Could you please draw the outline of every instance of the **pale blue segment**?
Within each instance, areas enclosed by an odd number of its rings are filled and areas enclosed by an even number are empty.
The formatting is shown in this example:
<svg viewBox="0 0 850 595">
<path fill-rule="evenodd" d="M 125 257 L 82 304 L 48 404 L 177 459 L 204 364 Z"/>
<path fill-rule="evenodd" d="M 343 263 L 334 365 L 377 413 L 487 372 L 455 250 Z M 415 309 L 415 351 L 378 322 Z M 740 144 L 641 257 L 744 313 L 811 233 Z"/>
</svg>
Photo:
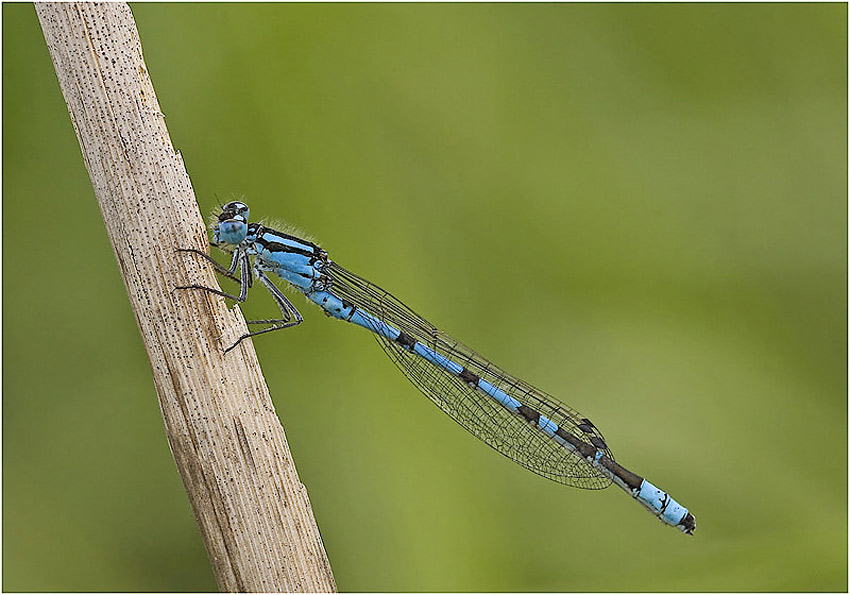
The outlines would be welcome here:
<svg viewBox="0 0 850 595">
<path fill-rule="evenodd" d="M 675 527 L 680 525 L 689 511 L 671 497 L 668 505 L 665 511 L 660 517 L 668 524 Z"/>
<path fill-rule="evenodd" d="M 541 414 L 537 425 L 546 433 L 551 436 L 554 435 L 558 428 L 558 425 Z"/>
<path fill-rule="evenodd" d="M 423 344 L 417 341 L 417 342 L 414 346 L 414 352 L 434 364 L 454 374 L 460 374 L 464 368 L 460 365 Z"/>
<path fill-rule="evenodd" d="M 665 492 L 644 479 L 641 485 L 638 493 L 635 497 L 655 514 L 660 519 L 667 524 L 675 527 L 680 524 L 688 513 L 688 509 L 680 505 Z"/>
<path fill-rule="evenodd" d="M 483 379 L 479 379 L 478 386 L 480 390 L 493 398 L 505 407 L 514 412 L 523 404 L 514 398 L 508 395 L 503 391 L 497 388 L 490 383 Z"/>
<path fill-rule="evenodd" d="M 350 320 L 351 322 L 359 325 L 388 339 L 393 341 L 397 339 L 400 334 L 399 330 L 387 324 L 373 316 L 359 309 L 356 309 Z"/>
</svg>

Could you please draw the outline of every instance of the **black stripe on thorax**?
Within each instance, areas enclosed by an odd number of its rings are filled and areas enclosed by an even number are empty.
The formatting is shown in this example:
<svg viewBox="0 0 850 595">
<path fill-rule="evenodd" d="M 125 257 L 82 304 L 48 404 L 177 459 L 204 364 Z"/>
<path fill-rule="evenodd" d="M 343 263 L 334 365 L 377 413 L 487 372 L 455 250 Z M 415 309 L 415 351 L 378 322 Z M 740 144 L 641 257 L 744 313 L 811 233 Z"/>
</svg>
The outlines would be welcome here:
<svg viewBox="0 0 850 595">
<path fill-rule="evenodd" d="M 271 252 L 285 252 L 299 254 L 306 256 L 317 256 L 321 254 L 322 249 L 313 243 L 291 235 L 268 228 L 258 224 L 250 224 L 249 229 L 255 236 L 255 242 L 265 249 Z M 273 241 L 268 240 L 262 237 L 266 233 L 275 235 L 309 247 L 309 249 L 304 249 Z"/>
<path fill-rule="evenodd" d="M 308 257 L 316 255 L 315 251 L 302 249 L 277 242 L 272 241 L 268 241 L 262 238 L 258 237 L 256 241 L 263 249 L 273 253 L 276 252 L 282 252 L 299 254 Z"/>
</svg>

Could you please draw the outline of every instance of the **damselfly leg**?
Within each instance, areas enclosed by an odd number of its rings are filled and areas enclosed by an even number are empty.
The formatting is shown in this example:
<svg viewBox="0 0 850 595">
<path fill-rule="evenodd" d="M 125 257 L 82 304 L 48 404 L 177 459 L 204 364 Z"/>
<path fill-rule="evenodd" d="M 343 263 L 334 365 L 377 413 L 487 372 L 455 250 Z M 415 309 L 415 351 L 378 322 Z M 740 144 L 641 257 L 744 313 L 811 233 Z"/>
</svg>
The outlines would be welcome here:
<svg viewBox="0 0 850 595">
<path fill-rule="evenodd" d="M 277 286 L 259 269 L 255 269 L 255 273 L 262 284 L 267 288 L 275 302 L 283 314 L 283 318 L 279 319 L 267 319 L 249 320 L 245 322 L 248 324 L 271 324 L 271 327 L 247 333 L 239 337 L 235 343 L 225 350 L 226 353 L 233 349 L 244 339 L 258 335 L 298 325 L 304 320 L 300 313 Z"/>
<path fill-rule="evenodd" d="M 179 253 L 193 253 L 198 255 L 213 265 L 217 272 L 236 282 L 240 282 L 240 279 L 234 275 L 234 273 L 238 265 L 238 261 L 236 257 L 236 251 L 226 250 L 220 248 L 217 244 L 210 243 L 210 246 L 216 247 L 233 256 L 230 268 L 226 268 L 220 263 L 205 252 L 201 250 L 193 248 L 178 248 L 174 250 Z"/>
<path fill-rule="evenodd" d="M 201 256 L 207 261 L 211 263 L 216 271 L 230 279 L 240 283 L 240 292 L 239 296 L 234 295 L 217 289 L 208 287 L 198 284 L 194 284 L 176 287 L 173 289 L 193 289 L 202 290 L 234 300 L 240 303 L 244 302 L 247 298 L 247 291 L 252 285 L 250 261 L 247 254 L 240 250 L 234 251 L 230 269 L 226 269 L 219 263 L 209 255 L 197 249 L 179 249 L 178 247 L 177 252 L 184 252 L 193 253 Z M 238 267 L 240 271 L 240 277 L 238 278 L 233 275 Z"/>
<path fill-rule="evenodd" d="M 271 327 L 248 333 L 241 336 L 229 347 L 223 353 L 229 352 L 245 339 L 257 335 L 298 325 L 303 321 L 303 317 L 277 286 L 273 284 L 259 267 L 252 267 L 248 254 L 238 249 L 234 251 L 230 268 L 226 268 L 213 258 L 199 249 L 177 249 L 176 252 L 187 252 L 197 254 L 210 263 L 218 273 L 232 280 L 240 283 L 240 292 L 238 296 L 216 289 L 197 284 L 175 287 L 175 289 L 193 289 L 205 291 L 242 303 L 246 301 L 248 290 L 253 284 L 253 276 L 256 275 L 261 282 L 268 290 L 282 314 L 282 318 L 268 319 L 246 320 L 246 324 L 252 325 L 259 324 L 271 324 Z M 234 274 L 238 268 L 240 273 L 238 279 Z"/>
</svg>

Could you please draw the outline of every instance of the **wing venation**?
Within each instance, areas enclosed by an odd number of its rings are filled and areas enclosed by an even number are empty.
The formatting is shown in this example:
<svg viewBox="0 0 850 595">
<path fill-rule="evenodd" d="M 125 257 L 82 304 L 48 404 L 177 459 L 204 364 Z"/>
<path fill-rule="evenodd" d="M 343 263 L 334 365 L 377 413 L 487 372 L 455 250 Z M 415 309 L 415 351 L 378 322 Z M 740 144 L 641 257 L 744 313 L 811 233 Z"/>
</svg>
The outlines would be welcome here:
<svg viewBox="0 0 850 595">
<path fill-rule="evenodd" d="M 471 433 L 501 453 L 534 472 L 561 483 L 587 489 L 600 489 L 609 486 L 612 481 L 592 465 L 560 444 L 522 416 L 511 412 L 461 379 L 376 333 L 379 344 L 395 364 L 418 389 L 453 419 Z M 535 412 L 543 415 L 574 436 L 600 450 L 613 460 L 612 455 L 601 433 L 589 420 L 544 392 L 505 372 L 455 339 L 435 327 L 385 290 L 331 262 L 327 272 L 331 282 L 331 288 L 340 298 L 404 332 L 423 344 L 463 366 L 468 372 L 478 376 L 507 393 Z"/>
</svg>

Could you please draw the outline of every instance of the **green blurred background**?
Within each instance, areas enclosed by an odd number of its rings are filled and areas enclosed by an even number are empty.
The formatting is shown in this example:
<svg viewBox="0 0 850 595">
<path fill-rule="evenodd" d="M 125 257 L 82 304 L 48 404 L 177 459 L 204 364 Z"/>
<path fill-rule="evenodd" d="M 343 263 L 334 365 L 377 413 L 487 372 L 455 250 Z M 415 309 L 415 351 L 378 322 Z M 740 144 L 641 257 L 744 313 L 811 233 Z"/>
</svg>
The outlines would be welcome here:
<svg viewBox="0 0 850 595">
<path fill-rule="evenodd" d="M 669 491 L 697 515 L 698 533 L 690 538 L 662 525 L 616 488 L 597 493 L 569 489 L 526 472 L 467 435 L 411 387 L 364 331 L 333 322 L 300 299 L 302 327 L 254 341 L 342 591 L 845 591 L 847 587 L 847 8 L 845 4 L 675 5 L 429 5 L 133 4 L 149 69 L 176 148 L 182 151 L 204 213 L 231 195 L 245 195 L 255 215 L 285 219 L 310 233 L 344 266 L 373 280 L 506 369 L 560 397 L 599 424 L 621 462 Z M 3 8 L 3 584 L 4 591 L 139 591 L 216 589 L 198 531 L 166 442 L 150 371 L 33 8 L 6 4 Z M 246 312 L 267 314 L 272 302 L 258 295 Z"/>
</svg>

